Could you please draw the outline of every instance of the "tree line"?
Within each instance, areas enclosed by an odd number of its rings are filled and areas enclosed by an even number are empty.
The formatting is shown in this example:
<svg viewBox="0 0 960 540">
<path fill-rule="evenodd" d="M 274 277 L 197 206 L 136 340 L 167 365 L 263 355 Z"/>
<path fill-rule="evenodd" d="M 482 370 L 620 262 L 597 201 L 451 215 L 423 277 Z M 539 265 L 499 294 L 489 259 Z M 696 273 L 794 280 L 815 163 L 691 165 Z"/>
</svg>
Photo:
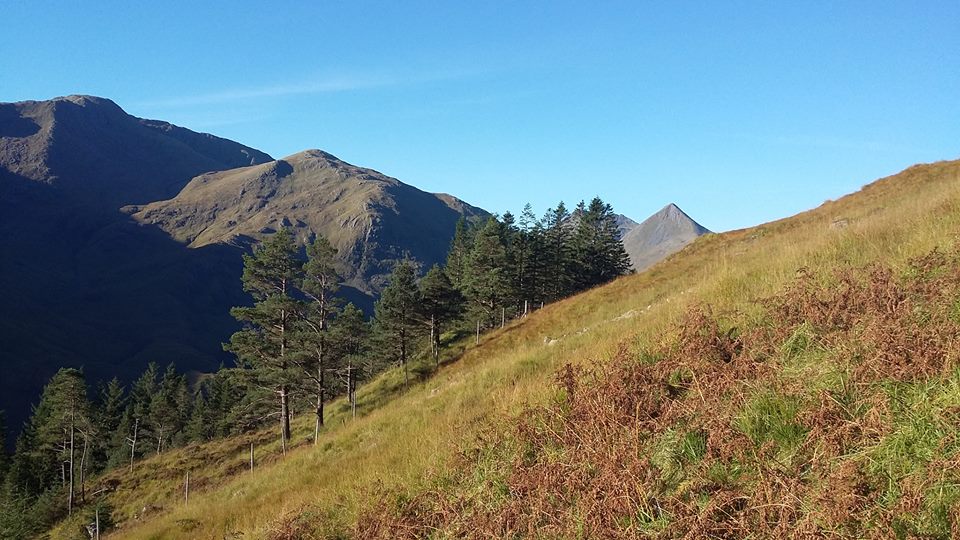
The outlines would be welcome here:
<svg viewBox="0 0 960 540">
<path fill-rule="evenodd" d="M 350 412 L 356 414 L 358 386 L 389 366 L 400 366 L 406 385 L 414 361 L 434 369 L 440 365 L 443 345 L 472 332 L 498 327 L 547 303 L 606 282 L 629 271 L 630 262 L 624 250 L 611 206 L 596 198 L 569 211 L 562 202 L 538 220 L 528 204 L 517 219 L 509 212 L 475 224 L 462 219 L 457 225 L 447 260 L 422 274 L 414 260 L 398 261 L 369 318 L 359 308 L 340 299 L 335 247 L 319 235 L 302 250 L 289 230 L 279 230 L 244 256 L 243 287 L 252 297 L 252 305 L 233 308 L 230 312 L 242 326 L 223 347 L 235 356 L 235 366 L 188 379 L 171 364 L 164 369 L 153 363 L 127 387 L 116 378 L 91 390 L 80 369 L 63 368 L 50 380 L 18 438 L 12 457 L 0 452 L 0 537 L 29 536 L 68 514 L 89 498 L 88 478 L 114 467 L 134 468 L 138 460 L 180 446 L 259 429 L 276 421 L 283 451 L 290 445 L 292 412 L 308 410 L 314 418 L 313 442 L 318 442 L 330 399 L 345 395 Z"/>
</svg>

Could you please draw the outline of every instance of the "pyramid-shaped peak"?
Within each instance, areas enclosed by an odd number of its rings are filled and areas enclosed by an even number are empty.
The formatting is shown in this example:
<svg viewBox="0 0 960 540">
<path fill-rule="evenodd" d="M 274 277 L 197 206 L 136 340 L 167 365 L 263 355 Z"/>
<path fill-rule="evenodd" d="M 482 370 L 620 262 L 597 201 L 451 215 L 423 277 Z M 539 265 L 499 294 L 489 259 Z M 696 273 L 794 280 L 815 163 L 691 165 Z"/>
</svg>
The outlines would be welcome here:
<svg viewBox="0 0 960 540">
<path fill-rule="evenodd" d="M 678 214 L 689 217 L 689 216 L 674 203 L 669 203 L 660 210 L 657 214 Z"/>
</svg>

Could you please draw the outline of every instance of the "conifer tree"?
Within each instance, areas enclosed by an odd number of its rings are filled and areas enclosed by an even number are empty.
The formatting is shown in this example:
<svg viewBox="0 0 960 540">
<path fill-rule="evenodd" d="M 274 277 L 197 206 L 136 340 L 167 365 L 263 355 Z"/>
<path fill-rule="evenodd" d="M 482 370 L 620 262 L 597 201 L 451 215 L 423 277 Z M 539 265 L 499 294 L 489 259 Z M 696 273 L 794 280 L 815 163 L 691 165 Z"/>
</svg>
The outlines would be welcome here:
<svg viewBox="0 0 960 540">
<path fill-rule="evenodd" d="M 176 438 L 189 415 L 189 402 L 188 391 L 185 377 L 177 373 L 174 364 L 170 363 L 166 369 L 150 401 L 146 424 L 152 433 L 156 444 L 156 453 L 160 454 L 165 447 L 176 441 Z"/>
<path fill-rule="evenodd" d="M 304 312 L 303 304 L 295 296 L 295 288 L 302 276 L 302 263 L 297 256 L 297 250 L 290 232 L 286 229 L 282 229 L 262 242 L 252 255 L 244 255 L 243 287 L 254 297 L 255 303 L 253 307 L 234 307 L 230 313 L 245 326 L 232 336 L 225 349 L 235 354 L 240 365 L 253 369 L 256 379 L 262 387 L 268 388 L 278 396 L 281 428 L 281 441 L 285 449 L 290 437 L 290 391 L 296 380 L 289 348 L 298 313 Z"/>
<path fill-rule="evenodd" d="M 455 288 L 462 290 L 467 269 L 467 259 L 472 248 L 473 238 L 473 231 L 464 217 L 461 217 L 457 222 L 454 236 L 448 253 L 444 270 L 447 274 L 448 278 Z"/>
<path fill-rule="evenodd" d="M 491 326 L 495 320 L 499 320 L 500 308 L 504 306 L 506 300 L 512 296 L 507 266 L 506 250 L 503 242 L 502 227 L 498 220 L 491 216 L 483 227 L 477 232 L 472 249 L 467 260 L 467 270 L 464 282 L 464 296 L 469 300 L 474 312 L 486 326 Z"/>
<path fill-rule="evenodd" d="M 544 249 L 542 258 L 545 277 L 543 285 L 543 292 L 546 301 L 554 301 L 564 297 L 571 292 L 570 237 L 570 215 L 562 201 L 555 208 L 548 210 L 543 219 Z"/>
<path fill-rule="evenodd" d="M 151 405 L 153 398 L 159 390 L 160 374 L 158 365 L 154 362 L 150 362 L 144 372 L 131 386 L 128 404 L 128 409 L 122 422 L 123 437 L 125 454 L 129 459 L 131 466 L 136 458 L 144 454 L 148 446 L 142 442 L 155 436 L 152 431 L 153 425 L 149 422 Z"/>
<path fill-rule="evenodd" d="M 387 346 L 395 351 L 395 360 L 403 367 L 405 384 L 409 381 L 408 364 L 409 347 L 415 332 L 418 288 L 416 281 L 416 271 L 411 261 L 403 260 L 396 265 L 380 298 L 375 305 L 375 321 L 379 332 L 387 342 Z"/>
<path fill-rule="evenodd" d="M 543 236 L 543 228 L 533 212 L 531 205 L 527 203 L 524 208 L 518 221 L 518 238 L 516 250 L 517 256 L 515 275 L 515 285 L 519 296 L 518 309 L 521 302 L 528 309 L 530 304 L 540 301 L 543 297 L 544 259 L 545 246 Z"/>
<path fill-rule="evenodd" d="M 72 368 L 61 368 L 44 389 L 39 402 L 30 421 L 32 440 L 17 451 L 32 453 L 37 458 L 34 464 L 39 466 L 35 471 L 39 475 L 37 486 L 40 492 L 52 486 L 59 465 L 61 484 L 65 491 L 67 514 L 73 513 L 78 476 L 81 469 L 78 465 L 78 439 L 89 433 L 92 422 L 91 409 L 87 397 L 87 388 L 82 372 Z"/>
<path fill-rule="evenodd" d="M 208 440 L 212 437 L 214 428 L 214 420 L 210 412 L 207 399 L 202 388 L 196 394 L 193 400 L 190 416 L 184 428 L 186 440 L 192 442 L 203 442 Z"/>
<path fill-rule="evenodd" d="M 305 350 L 298 363 L 306 376 L 313 384 L 316 406 L 316 417 L 314 439 L 314 444 L 318 443 L 320 427 L 324 424 L 324 407 L 328 388 L 327 374 L 334 369 L 334 358 L 328 346 L 328 327 L 329 319 L 336 310 L 338 300 L 334 295 L 339 288 L 340 278 L 335 268 L 335 258 L 337 251 L 324 236 L 318 235 L 314 241 L 307 249 L 307 261 L 304 265 L 302 290 L 310 300 L 302 317 L 304 334 L 301 339 Z"/>
<path fill-rule="evenodd" d="M 440 335 L 447 326 L 462 312 L 463 298 L 439 266 L 434 265 L 419 282 L 419 316 L 429 329 L 431 352 L 436 365 L 439 366 Z"/>
<path fill-rule="evenodd" d="M 126 432 L 122 428 L 125 412 L 127 408 L 127 397 L 123 386 L 115 376 L 106 384 L 100 384 L 98 392 L 98 403 L 96 409 L 96 423 L 101 434 L 93 451 L 93 464 L 96 471 L 120 463 L 126 454 Z"/>
<path fill-rule="evenodd" d="M 372 373 L 365 373 L 364 364 L 368 356 L 367 351 L 369 344 L 370 329 L 363 312 L 350 302 L 337 314 L 331 326 L 331 345 L 342 364 L 341 375 L 345 384 L 347 396 L 354 417 L 356 413 L 356 392 L 359 381 Z"/>
<path fill-rule="evenodd" d="M 573 250 L 572 265 L 569 274 L 573 277 L 574 291 L 584 290 L 605 283 L 627 272 L 630 266 L 629 258 L 622 244 L 616 222 L 616 217 L 611 206 L 598 197 L 594 197 L 588 206 L 581 201 L 575 213 L 576 224 L 572 242 Z"/>
</svg>

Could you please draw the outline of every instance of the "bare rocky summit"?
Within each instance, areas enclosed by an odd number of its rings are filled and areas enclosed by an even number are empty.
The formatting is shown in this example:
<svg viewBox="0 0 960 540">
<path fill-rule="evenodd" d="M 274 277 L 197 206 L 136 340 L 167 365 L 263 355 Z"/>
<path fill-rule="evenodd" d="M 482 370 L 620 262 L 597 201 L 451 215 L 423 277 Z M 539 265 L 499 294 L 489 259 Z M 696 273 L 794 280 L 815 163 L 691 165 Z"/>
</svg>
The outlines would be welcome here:
<svg viewBox="0 0 960 540">
<path fill-rule="evenodd" d="M 677 206 L 671 203 L 639 224 L 630 228 L 622 238 L 626 250 L 636 271 L 642 271 L 680 250 L 698 237 L 711 232 L 692 219 Z"/>
</svg>

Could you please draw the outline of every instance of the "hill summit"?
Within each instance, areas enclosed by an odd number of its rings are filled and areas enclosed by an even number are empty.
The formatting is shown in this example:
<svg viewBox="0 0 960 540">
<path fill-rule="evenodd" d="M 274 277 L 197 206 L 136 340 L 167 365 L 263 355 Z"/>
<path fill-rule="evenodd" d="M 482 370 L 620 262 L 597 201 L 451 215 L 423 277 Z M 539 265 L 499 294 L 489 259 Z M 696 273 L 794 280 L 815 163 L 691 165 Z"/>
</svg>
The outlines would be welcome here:
<svg viewBox="0 0 960 540">
<path fill-rule="evenodd" d="M 301 244 L 309 243 L 318 235 L 323 235 L 338 249 L 339 269 L 347 284 L 369 294 L 378 291 L 396 261 L 409 256 L 427 266 L 443 260 L 457 221 L 460 217 L 475 218 L 488 213 L 451 196 L 427 193 L 373 170 L 351 165 L 324 151 L 313 149 L 262 164 L 225 171 L 204 174 L 194 179 L 174 198 L 128 209 L 139 222 L 158 226 L 177 240 L 195 248 L 218 243 L 245 245 L 283 228 L 291 228 Z"/>
<path fill-rule="evenodd" d="M 626 250 L 630 257 L 634 270 L 642 271 L 679 250 L 700 236 L 711 232 L 691 218 L 675 204 L 671 203 L 649 217 L 641 223 L 629 229 L 622 238 Z"/>
</svg>

